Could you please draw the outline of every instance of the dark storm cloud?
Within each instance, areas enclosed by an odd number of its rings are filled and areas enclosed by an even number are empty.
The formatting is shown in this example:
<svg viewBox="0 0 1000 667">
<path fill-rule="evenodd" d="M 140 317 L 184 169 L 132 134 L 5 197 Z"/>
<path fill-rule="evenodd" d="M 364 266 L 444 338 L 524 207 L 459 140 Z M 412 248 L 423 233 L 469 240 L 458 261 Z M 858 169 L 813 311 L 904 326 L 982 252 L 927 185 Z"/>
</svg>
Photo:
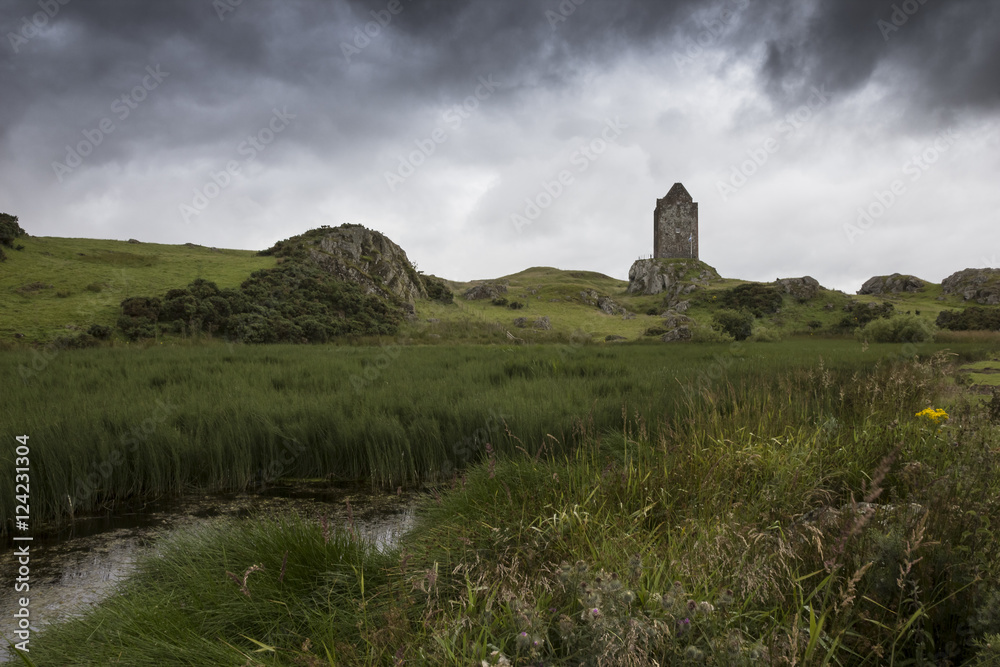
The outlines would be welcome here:
<svg viewBox="0 0 1000 667">
<path fill-rule="evenodd" d="M 295 115 L 287 130 L 197 219 L 212 245 L 267 244 L 315 224 L 355 221 L 409 235 L 408 244 L 428 243 L 427 255 L 444 257 L 428 221 L 441 220 L 461 258 L 466 244 L 512 234 L 509 217 L 560 171 L 582 142 L 591 141 L 607 119 L 619 116 L 631 129 L 531 231 L 560 240 L 567 258 L 591 251 L 576 228 L 622 219 L 645 231 L 646 201 L 679 179 L 699 188 L 709 216 L 714 183 L 776 131 L 777 123 L 823 88 L 833 100 L 788 142 L 746 190 L 764 221 L 783 174 L 802 174 L 804 189 L 859 178 L 856 160 L 839 165 L 833 141 L 865 154 L 873 184 L 857 184 L 861 204 L 909 148 L 949 125 L 985 121 L 998 104 L 1000 6 L 988 0 L 112 0 L 0 0 L 0 200 L 62 236 L 75 225 L 92 225 L 80 235 L 130 234 L 138 218 L 166 242 L 195 240 L 176 212 L 233 160 L 246 137 L 266 126 L 276 107 Z M 108 118 L 115 128 L 66 182 L 56 179 L 52 165 Z M 445 138 L 412 179 L 391 192 L 385 177 L 441 127 Z M 476 110 L 459 126 L 446 121 L 448 110 L 470 101 Z M 55 7 L 32 37 L 20 34 L 39 12 Z M 483 78 L 502 84 L 486 98 L 472 98 Z M 150 67 L 170 73 L 152 89 L 145 87 Z M 632 254 L 632 240 L 622 237 L 620 253 Z M 127 119 L 115 112 L 130 101 Z M 842 220 L 831 218 L 827 226 L 839 230 Z"/>
<path fill-rule="evenodd" d="M 811 16 L 802 25 L 786 3 L 770 11 L 771 35 L 761 34 L 768 47 L 760 75 L 767 92 L 778 101 L 801 96 L 811 86 L 821 82 L 832 92 L 850 92 L 864 86 L 882 65 L 892 90 L 930 114 L 996 106 L 1000 100 L 996 73 L 1000 67 L 1000 45 L 994 37 L 1000 30 L 1000 10 L 992 0 L 845 0 L 817 3 Z"/>
<path fill-rule="evenodd" d="M 515 78 L 552 86 L 570 82 L 581 65 L 607 63 L 624 54 L 654 48 L 677 49 L 701 35 L 720 17 L 738 14 L 733 34 L 724 40 L 724 46 L 743 56 L 762 51 L 758 74 L 765 89 L 777 103 L 798 104 L 814 85 L 824 85 L 832 92 L 850 92 L 865 86 L 881 65 L 891 68 L 891 85 L 901 95 L 910 97 L 932 111 L 996 105 L 1000 100 L 995 72 L 1000 68 L 1000 8 L 990 0 L 845 0 L 830 2 L 724 0 L 708 3 L 679 0 L 674 2 L 573 0 L 507 3 L 468 0 L 407 5 L 396 29 L 423 47 L 422 82 L 434 88 L 456 84 L 472 69 L 502 71 Z M 362 17 L 385 6 L 380 0 L 356 0 L 351 4 Z"/>
<path fill-rule="evenodd" d="M 297 93 L 329 101 L 317 129 L 344 136 L 384 135 L 388 107 L 438 105 L 465 95 L 477 76 L 492 74 L 505 81 L 505 88 L 492 106 L 497 111 L 516 104 L 519 89 L 579 84 L 583 70 L 608 66 L 625 56 L 657 50 L 678 53 L 716 25 L 719 17 L 736 17 L 718 46 L 733 54 L 721 67 L 755 56 L 762 87 L 779 106 L 797 104 L 818 84 L 835 93 L 860 89 L 884 65 L 894 92 L 928 111 L 994 106 L 1000 101 L 995 73 L 1000 67 L 1000 10 L 989 0 L 842 0 L 831 2 L 739 0 L 651 2 L 647 0 L 434 1 L 398 0 L 398 10 L 369 46 L 348 62 L 342 50 L 367 23 L 387 14 L 391 0 L 292 1 L 279 3 L 186 1 L 126 2 L 119 0 L 49 0 L 45 5 L 60 7 L 42 35 L 20 45 L 15 55 L 9 37 L 0 52 L 0 69 L 6 100 L 0 111 L 0 131 L 7 132 L 38 109 L 56 131 L 71 134 L 81 122 L 101 119 L 108 101 L 132 87 L 147 65 L 160 62 L 174 77 L 149 105 L 141 135 L 155 135 L 155 124 L 169 125 L 172 145 L 203 142 L 234 121 L 216 111 L 231 101 L 255 96 L 293 99 Z M 23 19 L 41 11 L 38 1 L 20 0 L 3 4 L 4 35 L 18 34 Z M 179 114 L 188 119 L 183 129 L 168 121 Z M 70 115 L 77 123 L 59 123 Z"/>
</svg>

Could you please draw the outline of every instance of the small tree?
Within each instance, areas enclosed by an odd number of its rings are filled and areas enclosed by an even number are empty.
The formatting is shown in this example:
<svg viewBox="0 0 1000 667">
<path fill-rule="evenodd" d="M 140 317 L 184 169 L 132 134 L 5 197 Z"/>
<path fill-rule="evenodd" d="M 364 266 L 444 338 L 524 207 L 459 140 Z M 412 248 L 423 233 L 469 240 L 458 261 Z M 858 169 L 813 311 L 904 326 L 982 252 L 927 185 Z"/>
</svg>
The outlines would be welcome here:
<svg viewBox="0 0 1000 667">
<path fill-rule="evenodd" d="M 18 217 L 4 213 L 0 213 L 0 244 L 9 248 L 14 248 L 14 241 L 18 238 L 27 234 L 18 223 Z"/>
</svg>

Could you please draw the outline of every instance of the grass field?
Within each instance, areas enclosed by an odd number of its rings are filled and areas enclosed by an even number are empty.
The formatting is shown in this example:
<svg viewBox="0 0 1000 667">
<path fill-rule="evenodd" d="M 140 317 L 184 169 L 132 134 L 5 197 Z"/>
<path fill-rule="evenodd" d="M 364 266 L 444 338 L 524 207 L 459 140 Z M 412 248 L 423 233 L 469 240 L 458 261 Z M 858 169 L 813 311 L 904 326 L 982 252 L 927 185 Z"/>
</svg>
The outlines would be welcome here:
<svg viewBox="0 0 1000 667">
<path fill-rule="evenodd" d="M 302 475 L 314 463 L 347 462 L 360 474 L 390 476 L 430 470 L 456 453 L 445 444 L 464 432 L 472 464 L 424 502 L 419 524 L 399 548 L 382 552 L 305 520 L 217 522 L 164 542 L 121 592 L 84 617 L 46 630 L 33 640 L 31 658 L 39 664 L 82 665 L 855 665 L 994 664 L 1000 655 L 1000 541 L 993 532 L 1000 521 L 1000 405 L 967 403 L 949 377 L 956 363 L 971 364 L 997 353 L 997 346 L 969 345 L 948 354 L 929 344 L 908 362 L 901 347 L 808 341 L 738 346 L 642 346 L 401 348 L 351 401 L 356 411 L 342 411 L 352 378 L 390 350 L 320 348 L 152 349 L 109 358 L 108 351 L 84 351 L 59 361 L 65 383 L 108 401 L 93 422 L 81 418 L 85 404 L 58 406 L 70 393 L 53 396 L 47 428 L 41 413 L 26 413 L 43 472 L 56 486 L 72 480 L 100 450 L 94 432 L 144 416 L 157 398 L 177 407 L 155 428 L 133 462 L 135 475 L 159 466 L 168 480 L 215 468 L 251 471 L 270 437 L 308 443 L 310 452 L 287 470 Z M 348 455 L 322 443 L 339 436 L 344 417 L 368 425 L 347 439 L 374 436 Z M 515 437 L 504 437 L 487 422 L 498 411 Z M 919 416 L 928 407 L 945 407 L 950 418 Z M 41 378 L 32 400 L 57 387 Z M 82 420 L 76 437 L 61 420 Z M 105 395 L 106 378 L 122 386 Z M 241 449 L 224 450 L 236 438 Z"/>
</svg>

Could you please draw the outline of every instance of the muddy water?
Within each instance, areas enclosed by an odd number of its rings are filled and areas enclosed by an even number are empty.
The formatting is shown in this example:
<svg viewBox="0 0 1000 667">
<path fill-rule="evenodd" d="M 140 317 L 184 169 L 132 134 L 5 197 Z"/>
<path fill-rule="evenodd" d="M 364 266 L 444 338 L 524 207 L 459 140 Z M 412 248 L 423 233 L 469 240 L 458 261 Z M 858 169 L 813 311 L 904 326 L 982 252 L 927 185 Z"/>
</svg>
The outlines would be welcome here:
<svg viewBox="0 0 1000 667">
<path fill-rule="evenodd" d="M 81 613 L 113 592 L 114 586 L 133 571 L 137 558 L 150 549 L 157 540 L 175 530 L 219 517 L 280 516 L 295 513 L 320 522 L 326 517 L 331 526 L 354 527 L 357 533 L 381 546 L 392 546 L 413 523 L 416 493 L 376 496 L 354 487 L 335 487 L 302 483 L 294 486 L 274 487 L 262 493 L 190 496 L 168 502 L 152 503 L 129 510 L 101 516 L 78 518 L 45 537 L 37 537 L 30 543 L 30 602 L 31 626 L 36 632 L 49 624 Z M 17 599 L 13 586 L 17 568 L 13 541 L 7 540 L 0 558 L 0 636 L 12 638 Z M 0 662 L 6 661 L 4 646 L 0 650 Z"/>
</svg>

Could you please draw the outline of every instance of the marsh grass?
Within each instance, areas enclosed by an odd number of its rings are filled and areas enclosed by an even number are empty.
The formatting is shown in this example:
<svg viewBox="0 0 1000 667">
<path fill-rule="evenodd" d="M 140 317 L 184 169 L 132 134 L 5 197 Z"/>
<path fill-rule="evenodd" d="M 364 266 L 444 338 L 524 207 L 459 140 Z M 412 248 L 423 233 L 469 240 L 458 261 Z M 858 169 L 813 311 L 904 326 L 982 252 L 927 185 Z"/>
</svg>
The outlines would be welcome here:
<svg viewBox="0 0 1000 667">
<path fill-rule="evenodd" d="M 854 342 L 793 342 L 778 347 L 763 345 L 636 346 L 622 347 L 584 345 L 420 347 L 387 343 L 382 347 L 284 346 L 163 346 L 63 351 L 40 363 L 36 352 L 22 351 L 0 354 L 0 374 L 11 379 L 1 408 L 4 440 L 27 433 L 32 447 L 32 518 L 36 525 L 145 498 L 175 495 L 190 490 L 232 490 L 254 488 L 287 477 L 363 480 L 383 490 L 451 478 L 456 471 L 483 459 L 487 441 L 499 455 L 514 454 L 520 441 L 547 446 L 549 456 L 578 446 L 582 432 L 620 429 L 625 417 L 647 423 L 652 435 L 681 428 L 685 420 L 726 420 L 731 409 L 745 410 L 756 434 L 762 421 L 784 424 L 781 429 L 806 427 L 820 407 L 799 401 L 775 402 L 768 397 L 796 374 L 806 378 L 821 355 L 826 362 L 824 383 L 848 383 L 877 359 L 898 354 L 897 346 L 873 346 L 866 353 Z M 836 392 L 814 384 L 804 388 L 828 415 L 841 414 Z M 0 476 L 0 508 L 8 531 L 13 509 L 12 476 Z M 0 450 L 0 461 L 10 466 L 14 449 Z M 734 391 L 747 393 L 752 404 L 734 402 Z M 700 389 L 718 384 L 720 390 L 705 394 Z"/>
<path fill-rule="evenodd" d="M 1000 520 L 998 427 L 982 407 L 961 401 L 948 407 L 949 421 L 933 425 L 915 414 L 937 402 L 949 368 L 944 354 L 911 363 L 853 364 L 826 350 L 822 362 L 792 347 L 784 364 L 751 346 L 748 365 L 701 383 L 690 380 L 668 411 L 620 410 L 614 428 L 591 415 L 578 423 L 573 448 L 552 434 L 510 434 L 513 450 L 487 449 L 486 458 L 427 498 L 418 525 L 396 550 L 381 552 L 304 522 L 222 524 L 166 543 L 124 592 L 87 617 L 45 631 L 38 655 L 57 664 L 384 665 L 681 665 L 866 665 L 993 664 L 1000 625 L 1000 542 L 992 532 Z"/>
</svg>

